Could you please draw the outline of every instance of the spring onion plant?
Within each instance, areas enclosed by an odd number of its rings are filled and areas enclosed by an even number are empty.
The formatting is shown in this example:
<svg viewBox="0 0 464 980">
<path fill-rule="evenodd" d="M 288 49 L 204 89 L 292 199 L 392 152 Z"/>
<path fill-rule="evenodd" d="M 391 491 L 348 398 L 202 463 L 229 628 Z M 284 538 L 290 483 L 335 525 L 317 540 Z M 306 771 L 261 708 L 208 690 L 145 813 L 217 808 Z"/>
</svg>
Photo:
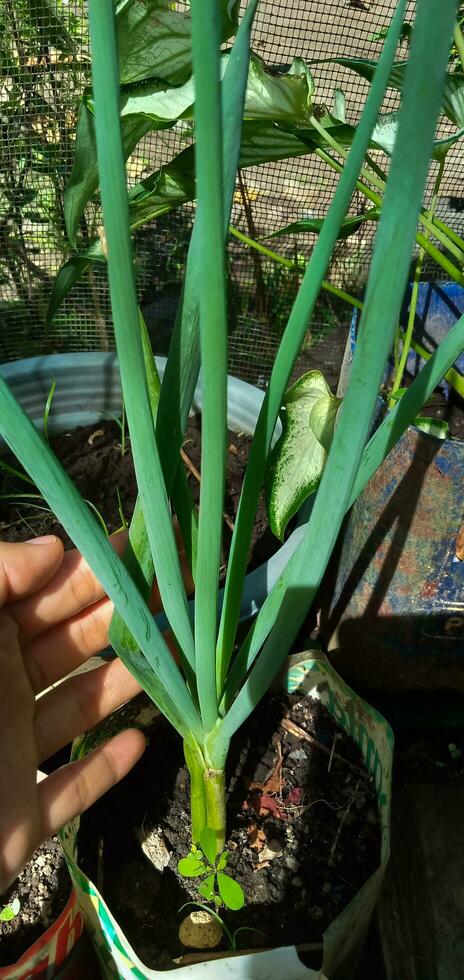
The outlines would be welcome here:
<svg viewBox="0 0 464 980">
<path fill-rule="evenodd" d="M 262 698 L 288 652 L 314 598 L 348 508 L 464 345 L 464 322 L 460 320 L 380 428 L 367 444 L 376 399 L 400 313 L 433 147 L 457 5 L 455 0 L 419 0 L 403 91 L 398 130 L 380 218 L 350 381 L 312 512 L 300 542 L 241 643 L 237 642 L 237 624 L 253 523 L 279 409 L 368 149 L 393 63 L 407 2 L 399 0 L 356 133 L 282 339 L 256 428 L 232 538 L 222 608 L 217 604 L 224 502 L 227 410 L 227 323 L 224 251 L 238 162 L 251 28 L 258 0 L 251 0 L 240 24 L 222 81 L 220 77 L 220 5 L 217 0 L 191 0 L 193 62 L 196 92 L 195 109 L 197 212 L 185 273 L 183 298 L 160 391 L 137 306 L 119 111 L 119 82 L 113 0 L 89 0 L 96 130 L 105 243 L 121 381 L 139 493 L 124 560 L 120 559 L 43 439 L 28 420 L 4 382 L 0 381 L 0 430 L 104 586 L 116 607 L 110 634 L 114 649 L 183 739 L 190 780 L 193 843 L 205 829 L 214 831 L 217 851 L 221 853 L 225 838 L 225 768 L 230 740 Z M 201 363 L 203 397 L 201 489 L 198 519 L 182 474 L 179 450 Z M 173 528 L 174 510 L 189 550 L 195 584 L 194 617 L 189 612 Z M 155 576 L 179 656 L 171 655 L 146 603 Z"/>
</svg>

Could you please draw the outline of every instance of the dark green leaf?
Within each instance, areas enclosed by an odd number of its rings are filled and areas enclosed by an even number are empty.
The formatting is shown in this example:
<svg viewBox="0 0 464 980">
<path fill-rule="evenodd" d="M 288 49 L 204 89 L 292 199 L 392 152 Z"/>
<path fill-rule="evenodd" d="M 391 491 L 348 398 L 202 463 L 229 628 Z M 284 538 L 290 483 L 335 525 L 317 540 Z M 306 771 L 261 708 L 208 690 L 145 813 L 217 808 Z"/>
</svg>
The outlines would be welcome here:
<svg viewBox="0 0 464 980">
<path fill-rule="evenodd" d="M 59 308 L 75 283 L 79 281 L 92 263 L 92 259 L 84 256 L 74 255 L 61 267 L 54 281 L 46 316 L 46 324 L 51 324 Z"/>
<path fill-rule="evenodd" d="M 217 875 L 217 882 L 220 895 L 226 907 L 232 910 L 239 910 L 245 903 L 245 896 L 243 890 L 237 881 L 220 871 Z"/>
<path fill-rule="evenodd" d="M 307 234 L 305 233 L 319 234 L 324 223 L 324 219 L 306 218 L 274 231 L 271 235 L 267 236 L 265 240 L 288 234 Z M 345 218 L 341 225 L 339 233 L 339 240 L 345 239 L 356 233 L 364 222 L 377 221 L 380 216 L 380 208 L 374 207 L 365 212 L 365 213 Z"/>
<path fill-rule="evenodd" d="M 67 232 L 70 243 L 74 246 L 80 221 L 86 205 L 97 188 L 98 184 L 98 170 L 96 152 L 94 116 L 85 99 L 81 104 L 77 128 L 74 162 L 70 178 L 65 191 L 63 203 Z M 123 121 L 122 130 L 124 154 L 126 159 L 139 141 L 151 128 L 150 120 L 141 116 L 130 116 Z"/>
<path fill-rule="evenodd" d="M 76 48 L 76 44 L 61 18 L 57 14 L 56 2 L 51 3 L 49 0 L 27 0 L 27 5 L 29 8 L 31 22 L 34 26 L 37 32 L 44 49 L 46 50 L 50 47 L 54 48 L 59 51 L 72 53 Z"/>
</svg>

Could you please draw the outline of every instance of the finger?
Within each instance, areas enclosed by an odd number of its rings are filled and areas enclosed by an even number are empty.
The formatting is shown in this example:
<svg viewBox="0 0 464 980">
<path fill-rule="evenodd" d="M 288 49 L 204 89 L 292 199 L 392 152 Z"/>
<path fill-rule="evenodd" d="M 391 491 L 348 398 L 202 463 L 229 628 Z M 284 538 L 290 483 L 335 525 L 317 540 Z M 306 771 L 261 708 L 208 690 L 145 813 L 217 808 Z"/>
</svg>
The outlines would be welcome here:
<svg viewBox="0 0 464 980">
<path fill-rule="evenodd" d="M 34 693 L 38 694 L 75 670 L 93 656 L 101 652 L 109 643 L 108 632 L 113 612 L 113 604 L 106 597 L 75 616 L 32 639 L 24 648 L 24 662 Z"/>
<path fill-rule="evenodd" d="M 87 731 L 117 708 L 140 692 L 141 688 L 119 659 L 92 670 L 74 675 L 36 701 L 35 732 L 39 759 L 39 763 L 53 754 L 82 732 Z"/>
<path fill-rule="evenodd" d="M 34 697 L 24 668 L 22 655 L 17 638 L 17 625 L 3 610 L 0 616 L 0 844 L 0 895 L 15 877 L 28 858 L 38 833 L 39 821 L 35 806 L 37 757 L 33 728 L 34 720 Z"/>
<path fill-rule="evenodd" d="M 67 822 L 85 810 L 109 789 L 125 776 L 142 755 L 146 744 L 144 736 L 140 731 L 129 729 L 119 734 L 106 743 L 100 746 L 85 759 L 67 765 L 53 773 L 38 786 L 39 802 L 42 815 L 42 831 L 44 839 L 54 834 Z"/>
<path fill-rule="evenodd" d="M 23 601 L 30 601 L 23 598 L 40 590 L 52 579 L 63 560 L 63 545 L 60 539 L 54 535 L 50 535 L 27 542 L 15 543 L 0 542 L 0 605 L 7 603 L 14 603 L 18 600 Z"/>
<path fill-rule="evenodd" d="M 15 603 L 10 610 L 19 626 L 22 641 L 27 640 L 74 615 L 101 599 L 105 594 L 103 588 L 85 560 L 76 549 L 66 552 L 58 572 L 41 592 Z M 118 554 L 122 554 L 128 537 L 122 533 L 111 536 L 111 543 Z"/>
</svg>

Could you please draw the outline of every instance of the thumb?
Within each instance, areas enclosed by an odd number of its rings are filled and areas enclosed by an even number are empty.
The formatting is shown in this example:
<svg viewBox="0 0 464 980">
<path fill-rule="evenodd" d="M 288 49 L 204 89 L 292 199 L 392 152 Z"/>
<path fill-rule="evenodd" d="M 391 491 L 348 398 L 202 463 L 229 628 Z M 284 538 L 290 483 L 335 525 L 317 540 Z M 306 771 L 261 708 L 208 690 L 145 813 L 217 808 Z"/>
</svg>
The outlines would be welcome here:
<svg viewBox="0 0 464 980">
<path fill-rule="evenodd" d="M 12 543 L 0 542 L 0 606 L 31 594 L 43 587 L 52 577 L 62 563 L 64 552 L 63 545 L 60 539 L 53 535 L 33 539 L 23 543 Z"/>
</svg>

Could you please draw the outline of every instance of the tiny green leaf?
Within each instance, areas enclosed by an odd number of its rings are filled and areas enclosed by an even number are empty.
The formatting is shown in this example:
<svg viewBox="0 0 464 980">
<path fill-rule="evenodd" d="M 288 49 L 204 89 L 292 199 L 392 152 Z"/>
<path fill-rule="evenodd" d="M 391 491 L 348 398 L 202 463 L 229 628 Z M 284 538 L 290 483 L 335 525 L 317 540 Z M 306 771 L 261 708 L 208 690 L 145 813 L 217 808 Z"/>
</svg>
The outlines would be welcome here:
<svg viewBox="0 0 464 980">
<path fill-rule="evenodd" d="M 199 885 L 198 890 L 199 894 L 204 898 L 209 901 L 214 901 L 214 881 L 215 877 L 213 873 L 204 879 L 204 881 Z"/>
<path fill-rule="evenodd" d="M 178 872 L 184 877 L 197 877 L 202 875 L 206 872 L 206 867 L 203 861 L 199 860 L 195 855 L 191 854 L 186 857 L 181 859 L 178 863 Z"/>
<path fill-rule="evenodd" d="M 202 851 L 211 866 L 214 866 L 217 855 L 217 844 L 216 833 L 212 828 L 206 827 L 201 831 L 200 836 L 199 843 Z"/>
<path fill-rule="evenodd" d="M 310 371 L 301 377 L 286 393 L 281 414 L 283 431 L 270 457 L 266 477 L 266 497 L 269 523 L 274 534 L 282 540 L 289 521 L 310 493 L 315 491 L 319 483 L 333 434 L 336 416 L 340 402 L 331 392 L 322 374 L 318 371 Z"/>
<path fill-rule="evenodd" d="M 224 850 L 221 855 L 220 855 L 216 865 L 217 871 L 222 871 L 227 866 L 228 862 L 230 856 L 228 851 Z"/>
<path fill-rule="evenodd" d="M 415 418 L 415 419 L 413 424 L 423 432 L 436 438 L 443 440 L 449 437 L 449 424 L 444 420 L 420 416 Z"/>
<path fill-rule="evenodd" d="M 221 898 L 226 906 L 232 910 L 237 910 L 243 907 L 245 900 L 245 896 L 242 888 L 236 881 L 226 874 L 219 872 L 217 878 L 218 887 Z"/>
<path fill-rule="evenodd" d="M 18 898 L 15 898 L 12 902 L 5 906 L 0 912 L 0 922 L 8 922 L 13 920 L 18 914 L 20 910 L 20 902 Z"/>
</svg>

